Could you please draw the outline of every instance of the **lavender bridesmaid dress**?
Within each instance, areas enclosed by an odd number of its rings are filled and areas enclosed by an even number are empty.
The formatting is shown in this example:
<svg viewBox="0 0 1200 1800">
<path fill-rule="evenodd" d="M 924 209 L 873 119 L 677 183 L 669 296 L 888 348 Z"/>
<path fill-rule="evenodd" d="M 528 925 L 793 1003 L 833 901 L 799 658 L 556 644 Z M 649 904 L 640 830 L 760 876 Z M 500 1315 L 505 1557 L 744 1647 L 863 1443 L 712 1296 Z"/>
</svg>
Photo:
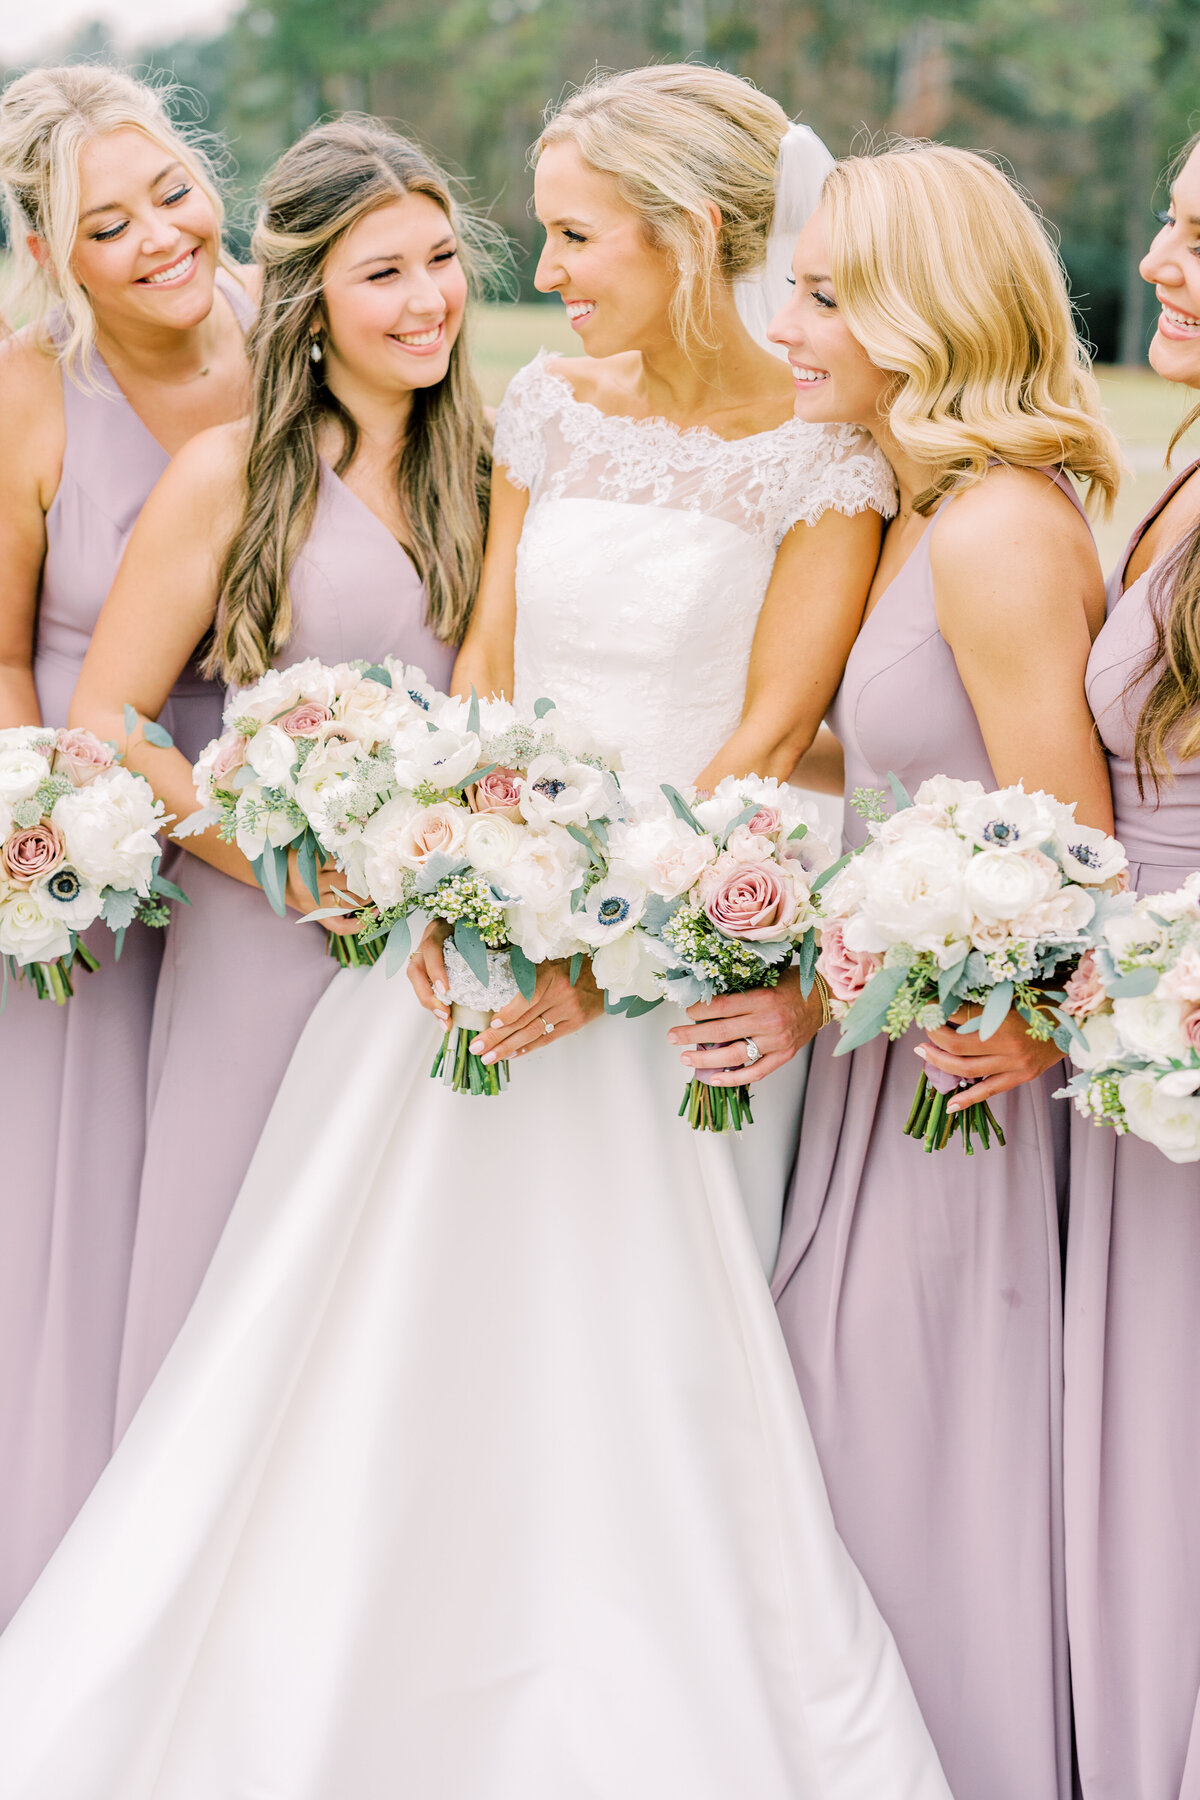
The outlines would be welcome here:
<svg viewBox="0 0 1200 1800">
<path fill-rule="evenodd" d="M 902 1134 L 920 1071 L 912 1035 L 893 1044 L 880 1039 L 835 1060 L 836 1029 L 824 1031 L 814 1047 L 798 1157 L 773 1290 L 841 1535 L 893 1632 L 956 1800 L 1070 1800 L 1070 1743 L 1061 1503 L 1061 1227 L 1065 1206 L 1067 1117 L 1051 1100 L 1060 1070 L 992 1101 L 1008 1144 L 967 1160 L 955 1146 L 931 1156 Z M 845 749 L 847 797 L 860 785 L 886 789 L 889 770 L 910 790 L 937 772 L 997 786 L 974 711 L 937 621 L 930 559 L 933 522 L 867 619 L 850 655 L 830 720 Z M 848 809 L 847 839 L 861 843 L 866 828 Z"/>
<path fill-rule="evenodd" d="M 192 1305 L 236 1197 L 296 1041 L 318 999 L 338 970 L 322 928 L 275 915 L 261 892 L 187 855 L 181 875 L 193 905 L 176 913 L 169 930 L 154 1012 L 146 1148 L 118 1391 L 116 1436 L 121 1437 Z M 382 522 L 325 464 L 313 529 L 291 575 L 293 635 L 278 660 L 281 667 L 312 656 L 327 662 L 391 654 L 422 667 L 435 685 L 447 686 L 455 653 L 427 627 L 425 590 L 411 560 Z"/>
<path fill-rule="evenodd" d="M 1074 1117 L 1065 1319 L 1067 1588 L 1078 1756 L 1083 1800 L 1200 1800 L 1200 1166 L 1173 1164 L 1147 1143 Z M 1117 833 L 1129 852 L 1133 884 L 1141 895 L 1173 890 L 1200 864 L 1200 761 L 1176 767 L 1174 781 L 1138 796 L 1133 757 L 1135 723 L 1157 670 L 1124 689 L 1154 651 L 1153 585 L 1159 562 L 1121 592 L 1127 563 L 1144 532 L 1198 462 L 1171 484 L 1131 540 L 1108 585 L 1109 616 L 1088 661 L 1088 695 L 1109 755 Z"/>
<path fill-rule="evenodd" d="M 0 1114 L 5 1130 L 5 1178 L 0 1187 L 0 1628 L 21 1602 L 106 1462 L 111 1448 L 117 1375 L 144 1143 L 147 1054 L 163 935 L 134 924 L 115 965 L 112 935 L 97 925 L 86 936 L 103 966 L 77 977 L 75 997 L 62 1009 L 10 981 L 0 1028 Z M 91 635 L 139 512 L 170 460 L 96 356 L 91 392 L 64 376 L 65 447 L 60 485 L 49 510 L 34 651 L 34 675 L 43 723 L 63 726 Z M 220 721 L 221 691 L 189 669 L 172 693 L 162 720 L 189 754 L 204 744 Z M 252 308 L 232 283 L 221 288 L 243 327 Z"/>
</svg>

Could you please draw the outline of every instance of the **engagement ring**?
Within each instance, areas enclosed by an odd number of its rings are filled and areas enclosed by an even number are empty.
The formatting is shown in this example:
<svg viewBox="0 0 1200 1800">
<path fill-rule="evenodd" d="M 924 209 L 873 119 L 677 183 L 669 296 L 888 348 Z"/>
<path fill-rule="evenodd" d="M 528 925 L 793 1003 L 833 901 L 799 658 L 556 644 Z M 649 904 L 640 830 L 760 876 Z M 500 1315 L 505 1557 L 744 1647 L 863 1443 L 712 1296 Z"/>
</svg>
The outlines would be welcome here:
<svg viewBox="0 0 1200 1800">
<path fill-rule="evenodd" d="M 553 1032 L 555 1028 L 553 1022 L 548 1019 L 544 1019 L 544 1034 L 549 1034 Z"/>
<path fill-rule="evenodd" d="M 763 1053 L 751 1037 L 744 1040 L 746 1049 L 745 1058 L 745 1064 L 751 1065 L 758 1061 Z"/>
</svg>

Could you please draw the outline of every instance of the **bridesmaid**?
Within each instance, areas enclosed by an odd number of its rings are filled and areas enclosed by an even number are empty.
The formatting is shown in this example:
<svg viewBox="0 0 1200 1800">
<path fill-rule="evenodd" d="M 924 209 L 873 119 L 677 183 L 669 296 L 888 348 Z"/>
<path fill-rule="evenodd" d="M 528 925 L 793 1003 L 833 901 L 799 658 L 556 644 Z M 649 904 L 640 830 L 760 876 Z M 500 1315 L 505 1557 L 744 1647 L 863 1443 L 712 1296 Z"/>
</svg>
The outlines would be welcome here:
<svg viewBox="0 0 1200 1800">
<path fill-rule="evenodd" d="M 221 251 L 221 207 L 208 165 L 165 116 L 161 95 L 113 68 L 83 65 L 39 70 L 11 83 L 0 102 L 0 176 L 25 328 L 0 345 L 0 726 L 63 726 L 88 641 L 136 517 L 173 452 L 198 430 L 237 417 L 245 408 L 249 375 L 241 330 L 252 310 L 241 277 Z M 103 967 L 78 979 L 75 999 L 61 1009 L 10 980 L 0 1030 L 0 1086 L 5 1120 L 5 1178 L 0 1191 L 0 1627 L 27 1591 L 108 1458 L 143 1147 L 147 1050 L 162 934 L 131 927 L 119 967 L 102 927 L 89 936 Z M 164 701 L 166 723 L 188 744 L 202 745 L 220 714 L 220 690 L 181 663 L 180 678 Z"/>
<path fill-rule="evenodd" d="M 1061 1209 L 1067 1116 L 1052 1104 L 1058 1052 L 1033 1043 L 1016 1016 L 989 1041 L 940 1030 L 930 1044 L 879 1040 L 835 1061 L 836 1029 L 815 1044 L 800 1147 L 773 1286 L 840 1531 L 895 1635 L 956 1800 L 1070 1800 L 1071 1781 L 1061 1502 Z M 1116 490 L 1119 460 L 1074 330 L 1063 275 L 1037 220 L 999 170 L 968 151 L 917 145 L 838 164 L 795 253 L 796 297 L 772 328 L 792 360 L 800 417 L 867 426 L 895 468 L 900 496 L 831 717 L 845 754 L 845 792 L 946 773 L 994 788 L 1019 781 L 1077 802 L 1080 820 L 1111 830 L 1108 782 L 1083 691 L 1086 656 L 1103 616 L 1103 587 L 1092 538 L 1066 473 L 1108 498 Z M 941 1068 L 979 1078 L 1007 1134 L 1007 1147 L 966 1160 L 955 1147 L 931 1157 L 902 1134 L 920 1067 L 913 1050 Z M 821 1021 L 817 996 L 790 1024 L 799 1041 Z M 752 1018 L 742 1026 L 766 1054 L 775 1044 Z M 866 829 L 848 810 L 847 839 L 857 844 Z"/>
<path fill-rule="evenodd" d="M 1199 1800 L 1200 1785 L 1200 1167 L 1172 1164 L 1147 1143 L 1074 1119 L 1065 1324 L 1067 1587 L 1079 1770 L 1084 1800 Z M 1110 761 L 1117 833 L 1130 853 L 1132 883 L 1142 895 L 1174 889 L 1200 862 L 1200 465 L 1194 461 L 1169 486 L 1134 534 L 1108 585 L 1109 616 L 1088 661 L 1088 693 Z M 1194 139 L 1175 179 L 1169 212 L 1140 269 L 1162 306 L 1150 362 L 1169 381 L 1200 390 L 1200 152 Z"/>
<path fill-rule="evenodd" d="M 402 657 L 445 686 L 469 610 L 481 560 L 488 472 L 487 426 L 467 358 L 468 247 L 444 177 L 414 146 L 374 122 L 339 122 L 311 130 L 268 173 L 254 251 L 263 271 L 262 310 L 250 338 L 254 394 L 249 422 L 205 434 L 178 457 L 150 500 L 129 547 L 79 682 L 71 720 L 107 736 L 119 731 L 124 701 L 153 720 L 198 638 L 214 631 L 209 666 L 237 686 L 298 660 Z M 243 854 L 211 832 L 189 840 L 184 882 L 193 904 L 173 917 L 155 1009 L 146 1151 L 118 1397 L 118 1436 L 143 1397 L 194 1300 L 303 1024 L 337 968 L 324 932 L 272 913 Z M 180 818 L 196 808 L 188 758 L 138 737 L 129 759 Z M 288 900 L 299 913 L 313 910 L 293 860 Z"/>
</svg>

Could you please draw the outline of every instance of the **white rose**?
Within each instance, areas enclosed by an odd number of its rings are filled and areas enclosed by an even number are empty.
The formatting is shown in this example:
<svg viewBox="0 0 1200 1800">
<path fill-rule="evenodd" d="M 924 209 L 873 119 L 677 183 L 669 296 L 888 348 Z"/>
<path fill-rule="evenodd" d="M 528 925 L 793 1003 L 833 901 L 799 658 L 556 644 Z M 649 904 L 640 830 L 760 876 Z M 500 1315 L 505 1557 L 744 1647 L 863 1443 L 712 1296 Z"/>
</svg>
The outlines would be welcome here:
<svg viewBox="0 0 1200 1800">
<path fill-rule="evenodd" d="M 1057 863 L 1038 850 L 985 849 L 971 858 L 964 874 L 964 889 L 967 902 L 974 916 L 985 926 L 1015 919 L 1055 896 L 1061 889 L 1061 878 Z"/>
<path fill-rule="evenodd" d="M 405 892 L 404 869 L 399 856 L 399 847 L 413 813 L 425 810 L 407 793 L 388 801 L 369 820 L 363 830 L 356 859 L 357 891 L 365 891 L 376 905 L 385 908 L 398 904 Z"/>
<path fill-rule="evenodd" d="M 41 783 L 50 775 L 50 763 L 47 757 L 31 746 L 15 746 L 0 750 L 0 801 L 10 806 L 24 799 L 33 797 Z"/>
<path fill-rule="evenodd" d="M 48 915 L 39 904 L 32 890 L 14 892 L 0 903 L 0 955 L 11 955 L 21 966 L 31 962 L 52 961 L 67 954 L 70 949 L 70 929 L 63 920 Z"/>
<path fill-rule="evenodd" d="M 494 813 L 471 814 L 466 827 L 464 847 L 467 858 L 474 867 L 488 874 L 497 874 L 503 872 L 519 850 L 524 836 L 522 828 L 503 815 Z"/>
<path fill-rule="evenodd" d="M 895 943 L 934 953 L 942 967 L 952 966 L 966 952 L 972 914 L 964 892 L 964 875 L 971 852 L 954 834 L 928 827 L 885 851 L 867 852 L 859 859 L 861 888 L 859 905 L 844 927 L 843 940 L 849 950 L 879 954 Z M 843 895 L 837 894 L 837 911 L 844 911 Z"/>
<path fill-rule="evenodd" d="M 633 995 L 647 1002 L 662 998 L 662 975 L 671 957 L 664 946 L 643 931 L 628 931 L 595 949 L 592 954 L 592 971 L 595 982 L 614 1002 Z"/>
<path fill-rule="evenodd" d="M 698 835 L 683 821 L 671 813 L 609 828 L 609 847 L 612 858 L 628 866 L 649 890 L 665 899 L 674 898 L 690 889 L 698 879 L 703 868 L 717 856 L 716 845 L 709 834 Z"/>
<path fill-rule="evenodd" d="M 401 866 L 419 872 L 434 855 L 462 856 L 468 823 L 472 816 L 466 808 L 449 802 L 441 802 L 428 806 L 416 806 L 393 839 L 394 853 Z"/>
<path fill-rule="evenodd" d="M 551 824 L 584 826 L 591 818 L 605 816 L 611 811 L 615 796 L 603 772 L 588 764 L 571 761 L 554 753 L 535 757 L 531 762 L 522 785 L 521 811 L 529 823 L 541 828 Z"/>
<path fill-rule="evenodd" d="M 1158 1062 L 1187 1058 L 1189 1046 L 1183 1034 L 1182 1023 L 1186 1009 L 1176 999 L 1165 1000 L 1152 994 L 1130 998 L 1118 998 L 1113 1001 L 1113 1015 L 1122 1040 L 1133 1054 Z"/>
<path fill-rule="evenodd" d="M 1155 1147 L 1171 1161 L 1180 1164 L 1200 1160 L 1200 1096 L 1171 1094 L 1151 1069 L 1127 1074 L 1120 1079 L 1118 1090 L 1127 1125 L 1133 1133 Z"/>
<path fill-rule="evenodd" d="M 580 936 L 586 943 L 598 947 L 630 932 L 639 922 L 645 909 L 646 889 L 635 873 L 627 867 L 614 863 L 609 868 L 606 876 L 589 890 L 583 906 L 576 916 L 576 925 Z"/>
<path fill-rule="evenodd" d="M 954 825 L 957 831 L 984 849 L 1035 849 L 1048 840 L 1056 838 L 1060 827 L 1070 825 L 1071 811 L 1043 792 L 1026 793 L 1019 785 L 964 801 L 956 810 Z"/>
<path fill-rule="evenodd" d="M 296 741 L 276 726 L 268 724 L 262 726 L 247 743 L 244 762 L 254 771 L 263 787 L 286 789 L 290 782 L 291 773 L 297 758 Z"/>
<path fill-rule="evenodd" d="M 63 836 L 67 859 L 86 881 L 98 887 L 134 891 L 146 897 L 160 847 L 156 834 L 163 822 L 164 810 L 145 780 L 118 766 L 85 787 L 71 790 L 57 801 L 50 817 Z"/>
<path fill-rule="evenodd" d="M 520 848 L 504 870 L 504 887 L 537 914 L 548 913 L 566 901 L 577 886 L 588 860 L 586 852 L 563 830 L 543 832 L 525 831 Z"/>
<path fill-rule="evenodd" d="M 1120 1061 L 1124 1054 L 1115 1019 L 1110 1011 L 1106 1010 L 1089 1015 L 1086 1019 L 1076 1022 L 1085 1041 L 1086 1048 L 1072 1035 L 1070 1049 L 1071 1060 L 1077 1066 L 1088 1071 Z"/>
</svg>

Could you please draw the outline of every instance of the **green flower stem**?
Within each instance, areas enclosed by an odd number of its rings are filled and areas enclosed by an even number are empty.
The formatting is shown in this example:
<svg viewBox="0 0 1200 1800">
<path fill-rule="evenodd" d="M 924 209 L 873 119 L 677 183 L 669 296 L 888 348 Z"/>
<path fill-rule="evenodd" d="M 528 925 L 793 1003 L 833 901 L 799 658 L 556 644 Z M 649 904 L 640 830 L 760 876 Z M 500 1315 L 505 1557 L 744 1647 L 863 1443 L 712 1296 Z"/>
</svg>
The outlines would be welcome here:
<svg viewBox="0 0 1200 1800">
<path fill-rule="evenodd" d="M 387 942 L 386 934 L 365 943 L 360 942 L 360 934 L 346 934 L 327 932 L 327 953 L 333 957 L 342 968 L 364 968 L 373 966 L 382 954 Z"/>
<path fill-rule="evenodd" d="M 949 1112 L 949 1099 L 954 1096 L 943 1094 L 921 1072 L 912 1107 L 904 1128 L 904 1134 L 922 1142 L 926 1154 L 945 1149 L 956 1132 L 961 1134 L 964 1153 L 973 1156 L 975 1148 L 971 1134 L 976 1135 L 985 1150 L 990 1148 L 993 1135 L 1002 1147 L 1005 1143 L 1003 1131 L 987 1102 L 976 1102 L 955 1113 Z"/>
<path fill-rule="evenodd" d="M 509 1071 L 507 1060 L 486 1066 L 478 1055 L 472 1053 L 469 1047 L 476 1034 L 475 1030 L 452 1026 L 444 1035 L 430 1071 L 431 1078 L 440 1079 L 455 1092 L 487 1096 L 499 1095 L 508 1083 Z"/>
<path fill-rule="evenodd" d="M 95 972 L 100 966 L 99 960 L 83 942 L 78 940 L 72 955 L 49 962 L 41 962 L 20 966 L 10 961 L 10 967 L 18 980 L 27 980 L 38 999 L 52 999 L 56 1005 L 64 1005 L 73 995 L 72 969 L 77 965 L 87 972 Z"/>
<path fill-rule="evenodd" d="M 677 1115 L 687 1118 L 692 1129 L 722 1132 L 731 1129 L 737 1131 L 754 1123 L 749 1088 L 745 1086 L 727 1088 L 706 1083 L 694 1077 L 686 1090 Z"/>
</svg>

